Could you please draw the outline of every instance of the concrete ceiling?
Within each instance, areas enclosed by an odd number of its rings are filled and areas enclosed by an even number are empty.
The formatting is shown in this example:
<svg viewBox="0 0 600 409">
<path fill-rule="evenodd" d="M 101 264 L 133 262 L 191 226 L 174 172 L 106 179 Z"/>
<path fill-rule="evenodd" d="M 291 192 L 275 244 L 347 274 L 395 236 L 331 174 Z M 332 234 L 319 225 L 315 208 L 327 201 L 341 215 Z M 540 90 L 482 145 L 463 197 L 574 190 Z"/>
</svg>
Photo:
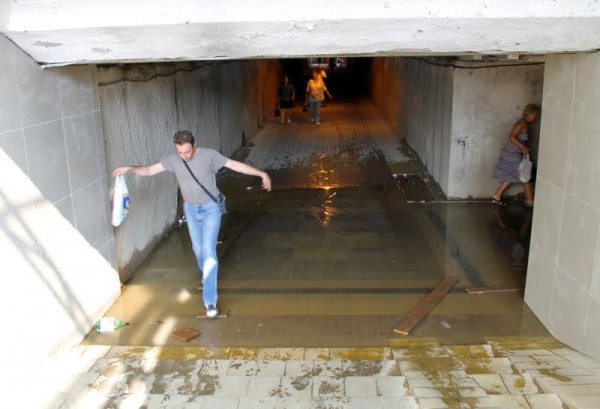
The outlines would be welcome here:
<svg viewBox="0 0 600 409">
<path fill-rule="evenodd" d="M 542 54 L 583 51 L 595 51 L 600 48 L 600 6 L 596 0 L 328 0 L 264 0 L 258 1 L 232 0 L 0 0 L 0 31 L 39 63 L 49 65 L 71 64 L 295 57 L 315 55 L 387 55 Z"/>
</svg>

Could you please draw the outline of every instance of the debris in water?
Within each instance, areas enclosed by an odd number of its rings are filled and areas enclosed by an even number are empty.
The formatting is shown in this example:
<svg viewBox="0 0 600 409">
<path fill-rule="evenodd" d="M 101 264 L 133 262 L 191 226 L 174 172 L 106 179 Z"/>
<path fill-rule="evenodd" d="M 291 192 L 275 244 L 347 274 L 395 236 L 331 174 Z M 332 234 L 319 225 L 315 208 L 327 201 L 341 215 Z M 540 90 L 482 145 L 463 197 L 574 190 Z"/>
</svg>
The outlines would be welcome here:
<svg viewBox="0 0 600 409">
<path fill-rule="evenodd" d="M 103 332 L 110 332 L 128 325 L 128 323 L 124 321 L 118 319 L 114 317 L 104 317 L 95 322 L 94 329 L 98 332 L 102 333 Z"/>
</svg>

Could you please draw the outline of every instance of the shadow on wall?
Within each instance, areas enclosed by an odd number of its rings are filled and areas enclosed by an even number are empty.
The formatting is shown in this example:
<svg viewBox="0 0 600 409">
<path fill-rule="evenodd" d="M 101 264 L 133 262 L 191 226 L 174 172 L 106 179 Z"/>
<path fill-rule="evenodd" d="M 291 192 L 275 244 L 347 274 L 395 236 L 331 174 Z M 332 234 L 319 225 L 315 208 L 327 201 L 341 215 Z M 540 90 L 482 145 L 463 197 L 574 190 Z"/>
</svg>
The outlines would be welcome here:
<svg viewBox="0 0 600 409">
<path fill-rule="evenodd" d="M 96 322 L 120 294 L 118 275 L 111 266 L 40 192 L 31 181 L 4 151 L 0 148 L 0 170 L 3 176 L 0 182 L 0 205 L 1 223 L 0 244 L 5 282 L 3 294 L 0 298 L 3 314 L 4 337 L 0 341 L 2 349 L 10 352 L 3 366 L 22 371 L 37 366 L 47 355 L 67 349 L 79 343 Z"/>
</svg>

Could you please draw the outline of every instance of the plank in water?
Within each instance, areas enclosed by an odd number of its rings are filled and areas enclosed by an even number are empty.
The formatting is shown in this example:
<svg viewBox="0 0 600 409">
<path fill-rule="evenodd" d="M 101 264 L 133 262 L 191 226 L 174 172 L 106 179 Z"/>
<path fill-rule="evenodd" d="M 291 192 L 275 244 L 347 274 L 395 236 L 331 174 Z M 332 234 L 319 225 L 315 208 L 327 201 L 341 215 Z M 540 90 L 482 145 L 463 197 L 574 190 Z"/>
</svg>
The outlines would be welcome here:
<svg viewBox="0 0 600 409">
<path fill-rule="evenodd" d="M 475 288 L 469 288 L 465 290 L 469 294 L 481 294 L 492 293 L 509 292 L 513 292 L 524 291 L 524 288 L 502 288 L 482 287 L 479 287 Z"/>
<path fill-rule="evenodd" d="M 227 318 L 229 314 L 229 311 L 219 312 L 217 316 L 213 317 L 208 317 L 206 316 L 206 312 L 207 311 L 203 310 L 198 314 L 197 313 L 196 318 L 203 319 L 207 319 L 209 320 L 221 318 Z"/>
<path fill-rule="evenodd" d="M 408 335 L 411 330 L 431 311 L 448 292 L 460 279 L 456 277 L 450 276 L 444 278 L 432 291 L 410 310 L 406 317 L 395 325 L 393 329 L 394 332 L 403 335 Z"/>
<path fill-rule="evenodd" d="M 172 337 L 178 340 L 183 342 L 187 342 L 197 337 L 200 333 L 197 331 L 193 329 L 189 328 L 185 327 L 187 328 L 181 328 L 174 330 L 171 334 Z"/>
</svg>

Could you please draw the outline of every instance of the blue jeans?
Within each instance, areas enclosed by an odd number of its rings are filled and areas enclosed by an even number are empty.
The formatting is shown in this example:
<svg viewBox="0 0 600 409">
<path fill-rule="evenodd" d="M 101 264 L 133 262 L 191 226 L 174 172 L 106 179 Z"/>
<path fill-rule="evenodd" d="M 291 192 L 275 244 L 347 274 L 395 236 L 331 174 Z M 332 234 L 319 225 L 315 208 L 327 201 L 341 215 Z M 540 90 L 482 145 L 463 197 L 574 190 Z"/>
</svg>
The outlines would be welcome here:
<svg viewBox="0 0 600 409">
<path fill-rule="evenodd" d="M 220 207 L 213 201 L 211 200 L 201 205 L 195 205 L 184 203 L 184 210 L 186 218 L 193 249 L 199 268 L 203 275 L 203 301 L 206 308 L 209 305 L 217 305 L 218 296 L 217 291 L 218 265 L 218 259 L 216 250 L 222 215 Z"/>
<path fill-rule="evenodd" d="M 316 122 L 320 122 L 321 101 L 310 101 L 309 104 L 309 110 L 311 118 Z"/>
</svg>

